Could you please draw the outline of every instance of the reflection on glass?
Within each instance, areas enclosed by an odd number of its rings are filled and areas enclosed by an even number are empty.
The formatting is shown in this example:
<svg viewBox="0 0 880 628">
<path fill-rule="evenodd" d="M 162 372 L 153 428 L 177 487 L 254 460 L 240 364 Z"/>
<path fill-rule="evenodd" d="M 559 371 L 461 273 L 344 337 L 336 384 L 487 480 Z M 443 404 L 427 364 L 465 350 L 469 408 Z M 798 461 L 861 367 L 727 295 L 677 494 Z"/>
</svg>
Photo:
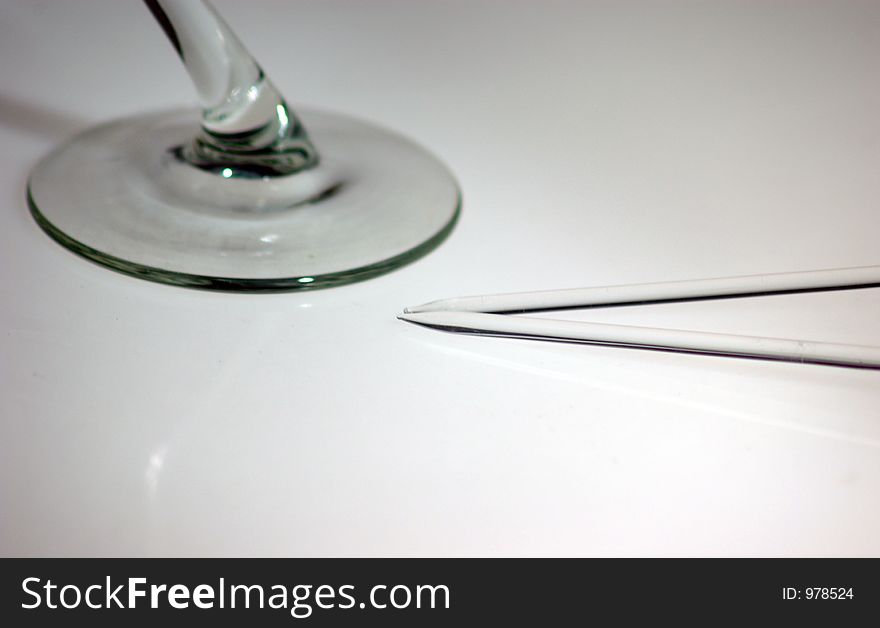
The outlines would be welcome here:
<svg viewBox="0 0 880 628">
<path fill-rule="evenodd" d="M 294 111 L 211 5 L 197 0 L 145 0 L 184 63 L 199 96 L 200 111 L 166 111 L 117 120 L 89 130 L 56 149 L 34 169 L 28 184 L 28 199 L 34 217 L 45 231 L 71 250 L 114 269 L 143 278 L 179 285 L 230 290 L 286 290 L 325 287 L 360 280 L 392 270 L 429 252 L 447 236 L 456 219 L 461 198 L 456 183 L 446 167 L 425 150 L 397 134 L 349 116 L 309 109 Z"/>
</svg>

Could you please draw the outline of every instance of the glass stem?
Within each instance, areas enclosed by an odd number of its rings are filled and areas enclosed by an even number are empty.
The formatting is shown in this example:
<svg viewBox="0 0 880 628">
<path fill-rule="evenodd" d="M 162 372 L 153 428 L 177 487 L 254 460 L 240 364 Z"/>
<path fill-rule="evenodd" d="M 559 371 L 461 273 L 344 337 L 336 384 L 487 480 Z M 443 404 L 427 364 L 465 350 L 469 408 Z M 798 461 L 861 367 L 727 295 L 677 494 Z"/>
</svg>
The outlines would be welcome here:
<svg viewBox="0 0 880 628">
<path fill-rule="evenodd" d="M 191 143 L 178 148 L 177 153 L 182 159 L 202 169 L 238 176 L 274 176 L 290 174 L 317 165 L 318 155 L 304 128 L 279 92 L 244 46 L 212 6 L 204 0 L 144 0 L 181 58 L 197 91 L 202 108 L 201 129 Z"/>
</svg>

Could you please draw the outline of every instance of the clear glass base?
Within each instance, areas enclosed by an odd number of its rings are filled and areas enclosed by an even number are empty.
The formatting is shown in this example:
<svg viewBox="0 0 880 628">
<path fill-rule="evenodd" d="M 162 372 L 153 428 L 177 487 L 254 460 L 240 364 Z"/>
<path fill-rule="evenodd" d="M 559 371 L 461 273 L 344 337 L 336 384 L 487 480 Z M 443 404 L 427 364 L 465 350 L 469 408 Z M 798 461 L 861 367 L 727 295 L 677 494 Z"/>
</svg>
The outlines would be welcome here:
<svg viewBox="0 0 880 628">
<path fill-rule="evenodd" d="M 28 182 L 28 201 L 35 219 L 50 236 L 74 252 L 113 269 L 145 279 L 182 286 L 241 291 L 312 289 L 362 280 L 393 270 L 431 251 L 449 234 L 458 215 L 461 197 L 455 179 L 441 162 L 417 145 L 392 132 L 347 116 L 305 109 L 298 112 L 321 155 L 319 164 L 288 176 L 261 176 L 227 167 L 210 169 L 190 165 L 182 155 L 200 127 L 198 111 L 173 111 L 127 118 L 90 129 L 62 145 L 37 165 Z"/>
</svg>

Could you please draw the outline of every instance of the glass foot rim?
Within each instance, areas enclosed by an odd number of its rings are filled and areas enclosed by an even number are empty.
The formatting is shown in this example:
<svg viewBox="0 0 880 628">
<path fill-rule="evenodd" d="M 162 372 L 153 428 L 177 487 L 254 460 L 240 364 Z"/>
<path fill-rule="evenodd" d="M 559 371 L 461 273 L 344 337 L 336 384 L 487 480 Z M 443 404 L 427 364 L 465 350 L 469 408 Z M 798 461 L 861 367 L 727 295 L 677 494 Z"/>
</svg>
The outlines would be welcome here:
<svg viewBox="0 0 880 628">
<path fill-rule="evenodd" d="M 458 221 L 462 204 L 461 191 L 457 191 L 455 207 L 449 221 L 435 234 L 417 246 L 393 257 L 371 264 L 343 271 L 319 275 L 270 278 L 234 278 L 193 274 L 166 270 L 129 261 L 97 250 L 72 238 L 56 227 L 41 213 L 31 194 L 31 181 L 27 187 L 27 203 L 31 214 L 41 229 L 55 241 L 76 254 L 100 265 L 129 276 L 164 284 L 197 289 L 230 292 L 284 292 L 313 290 L 346 285 L 379 276 L 416 261 L 438 247 L 450 234 Z"/>
</svg>

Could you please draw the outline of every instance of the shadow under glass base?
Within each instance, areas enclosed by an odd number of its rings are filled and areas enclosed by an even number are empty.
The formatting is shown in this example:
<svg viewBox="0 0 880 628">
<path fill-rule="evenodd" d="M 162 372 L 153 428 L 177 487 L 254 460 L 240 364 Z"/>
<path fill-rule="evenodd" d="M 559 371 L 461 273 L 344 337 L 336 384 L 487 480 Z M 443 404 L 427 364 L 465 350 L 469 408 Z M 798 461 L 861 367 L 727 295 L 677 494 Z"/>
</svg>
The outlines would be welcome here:
<svg viewBox="0 0 880 628">
<path fill-rule="evenodd" d="M 460 206 L 459 186 L 444 165 L 421 147 L 392 132 L 348 116 L 305 109 L 298 112 L 321 155 L 318 166 L 284 177 L 259 177 L 227 168 L 205 171 L 182 160 L 179 149 L 192 139 L 199 125 L 198 111 L 172 111 L 123 119 L 92 128 L 65 143 L 37 165 L 28 182 L 28 202 L 35 219 L 48 234 L 70 250 L 112 269 L 153 281 L 183 286 L 234 291 L 275 291 L 322 288 L 367 279 L 414 261 L 441 243 L 453 228 Z"/>
</svg>

